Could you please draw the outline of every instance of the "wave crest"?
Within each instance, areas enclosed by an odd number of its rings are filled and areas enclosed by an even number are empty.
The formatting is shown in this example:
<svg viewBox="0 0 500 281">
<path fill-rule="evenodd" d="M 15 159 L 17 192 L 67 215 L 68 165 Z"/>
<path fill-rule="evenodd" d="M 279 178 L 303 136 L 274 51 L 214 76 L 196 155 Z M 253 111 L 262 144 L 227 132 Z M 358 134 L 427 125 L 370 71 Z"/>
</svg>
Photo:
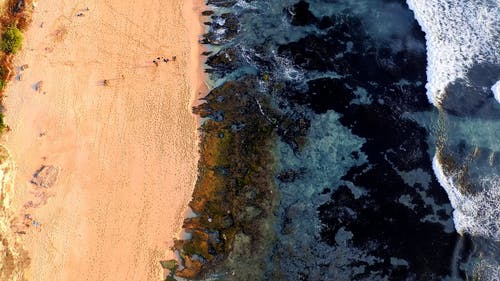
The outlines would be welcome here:
<svg viewBox="0 0 500 281">
<path fill-rule="evenodd" d="M 474 1 L 436 0 L 407 0 L 407 4 L 414 13 L 416 18 L 426 35 L 428 64 L 427 71 L 427 77 L 428 81 L 426 85 L 428 100 L 435 105 L 439 104 L 440 98 L 444 95 L 446 86 L 457 79 L 466 78 L 466 71 L 476 64 L 485 63 L 500 64 L 500 16 L 496 11 L 500 11 L 500 2 L 493 0 Z"/>
</svg>

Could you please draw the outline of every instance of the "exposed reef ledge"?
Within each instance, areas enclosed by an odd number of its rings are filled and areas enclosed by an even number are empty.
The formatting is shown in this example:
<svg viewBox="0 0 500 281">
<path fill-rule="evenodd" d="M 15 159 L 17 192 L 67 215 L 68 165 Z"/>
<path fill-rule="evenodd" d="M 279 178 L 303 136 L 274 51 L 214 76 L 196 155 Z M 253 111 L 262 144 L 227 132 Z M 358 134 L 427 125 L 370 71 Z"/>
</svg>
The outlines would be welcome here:
<svg viewBox="0 0 500 281">
<path fill-rule="evenodd" d="M 206 119 L 201 127 L 199 174 L 190 206 L 197 216 L 185 219 L 183 227 L 192 237 L 188 240 L 177 240 L 174 247 L 180 254 L 182 265 L 175 275 L 186 278 L 201 278 L 215 275 L 223 279 L 228 278 L 242 280 L 260 280 L 266 267 L 265 258 L 274 236 L 273 222 L 275 209 L 278 202 L 277 192 L 274 181 L 275 172 L 273 150 L 277 137 L 275 120 L 276 114 L 272 112 L 264 97 L 258 95 L 255 91 L 254 78 L 248 78 L 243 80 L 227 82 L 209 93 L 205 98 L 206 103 L 194 108 L 195 113 Z"/>
</svg>

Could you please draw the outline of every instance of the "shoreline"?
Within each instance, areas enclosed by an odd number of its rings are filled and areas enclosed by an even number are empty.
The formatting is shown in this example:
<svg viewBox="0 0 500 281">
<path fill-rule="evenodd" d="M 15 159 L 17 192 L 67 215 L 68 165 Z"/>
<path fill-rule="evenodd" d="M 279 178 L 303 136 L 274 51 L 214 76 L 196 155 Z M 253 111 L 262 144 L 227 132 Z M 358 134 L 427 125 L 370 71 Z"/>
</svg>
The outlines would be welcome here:
<svg viewBox="0 0 500 281">
<path fill-rule="evenodd" d="M 184 213 L 187 208 L 197 176 L 199 137 L 198 132 L 199 120 L 190 110 L 206 87 L 202 66 L 201 45 L 198 41 L 203 32 L 201 13 L 203 2 L 178 1 L 168 4 L 167 12 L 158 13 L 154 6 L 165 8 L 165 4 L 156 3 L 143 7 L 136 3 L 126 6 L 117 1 L 107 4 L 91 1 L 87 6 L 75 7 L 67 1 L 40 4 L 36 10 L 21 53 L 15 59 L 15 65 L 30 64 L 21 81 L 11 81 L 6 102 L 8 124 L 13 126 L 5 141 L 17 163 L 16 189 L 13 204 L 21 216 L 27 212 L 41 227 L 31 227 L 21 239 L 31 256 L 32 266 L 26 276 L 29 280 L 68 280 L 76 274 L 91 279 L 98 276 L 103 280 L 115 280 L 132 276 L 136 281 L 164 277 L 159 261 L 173 257 L 171 238 L 180 233 Z M 40 165 L 54 165 L 61 170 L 56 184 L 45 190 L 32 186 L 28 181 Z M 150 60 L 165 53 L 177 56 L 177 60 L 155 67 Z M 160 26 L 155 34 L 140 28 L 150 26 L 145 19 L 153 20 Z M 44 81 L 42 90 L 38 92 L 32 88 L 37 81 Z M 104 86 L 103 79 L 110 81 L 110 86 Z M 25 206 L 30 200 L 37 207 Z M 51 268 L 43 266 L 50 262 Z"/>
<path fill-rule="evenodd" d="M 201 11 L 209 9 L 204 0 L 196 0 L 196 4 L 194 1 L 184 1 L 183 17 L 189 14 L 188 10 L 194 11 L 197 15 L 199 22 L 190 21 L 191 27 L 199 31 L 195 33 L 191 33 L 193 41 L 196 36 L 196 41 L 199 44 L 193 44 L 192 47 L 194 51 L 191 52 L 191 63 L 188 71 L 186 72 L 190 74 L 190 81 L 197 81 L 197 84 L 191 94 L 191 97 L 188 109 L 196 121 L 197 125 L 195 132 L 197 143 L 196 145 L 199 150 L 201 140 L 201 136 L 199 129 L 202 123 L 202 118 L 193 112 L 194 107 L 202 103 L 202 99 L 208 94 L 209 88 L 207 84 L 208 74 L 204 72 L 203 68 L 206 58 L 200 54 L 208 49 L 199 42 L 205 32 L 205 29 L 203 23 L 205 16 L 202 15 Z M 182 239 L 185 231 L 182 227 L 184 221 L 193 210 L 189 207 L 189 202 L 193 193 L 198 178 L 195 178 L 192 183 L 191 195 L 182 208 L 173 239 Z M 162 260 L 177 259 L 176 252 L 172 250 L 174 246 L 172 242 L 172 246 L 167 251 L 171 254 Z M 198 174 L 198 164 L 200 157 L 199 151 L 195 160 L 196 164 L 195 172 Z M 169 275 L 169 270 L 164 269 L 163 277 L 165 278 Z"/>
<path fill-rule="evenodd" d="M 214 273 L 220 278 L 231 276 L 236 279 L 255 280 L 262 279 L 269 254 L 270 244 L 274 239 L 273 226 L 274 216 L 279 196 L 273 179 L 277 163 L 272 152 L 277 137 L 275 119 L 279 115 L 268 106 L 268 100 L 253 90 L 259 82 L 267 83 L 266 77 L 262 81 L 254 76 L 240 81 L 228 81 L 217 87 L 210 86 L 203 100 L 193 108 L 199 120 L 203 120 L 198 134 L 200 138 L 199 153 L 198 176 L 189 206 L 195 216 L 186 216 L 183 225 L 183 231 L 186 235 L 175 240 L 174 247 L 179 256 L 162 264 L 166 268 L 171 271 L 167 281 L 175 276 L 186 279 L 211 278 Z M 218 45 L 210 40 L 230 40 L 237 33 L 238 20 L 229 14 L 223 14 L 227 38 L 214 38 L 213 30 L 208 28 L 201 43 L 211 46 Z M 231 63 L 231 58 L 222 51 L 204 52 L 209 58 L 222 57 L 221 61 L 227 60 Z M 214 7 L 210 6 L 203 15 L 210 21 L 219 16 L 214 13 Z M 224 112 L 224 119 L 218 120 L 216 112 Z M 246 124 L 237 130 L 233 129 L 234 124 Z M 211 73 L 207 72 L 208 84 Z M 216 67 L 208 62 L 211 69 Z M 248 257 L 248 252 L 252 252 L 252 256 Z M 262 112 L 267 112 L 271 117 Z M 205 49 L 212 51 L 209 47 Z"/>
<path fill-rule="evenodd" d="M 21 233 L 12 228 L 12 221 L 15 217 L 15 211 L 11 208 L 12 194 L 14 193 L 13 184 L 15 173 L 15 169 L 14 162 L 9 151 L 2 143 L 0 146 L 0 241 L 3 241 L 0 245 L 0 279 L 13 281 L 24 280 L 24 271 L 29 266 L 30 260 L 27 252 L 23 249 L 18 236 Z M 5 122 L 4 107 L 5 89 L 6 85 L 14 76 L 12 72 L 13 68 L 12 62 L 22 43 L 23 37 L 23 33 L 31 23 L 32 1 L 26 0 L 23 5 L 14 7 L 17 4 L 13 1 L 3 1 L 0 5 L 0 15 L 1 21 L 0 28 L 2 32 L 2 44 L 0 54 L 0 101 L 2 108 L 0 115 L 0 136 L 3 137 L 11 129 Z M 6 33 L 10 33 L 8 37 L 4 37 Z M 7 45 L 3 44 L 8 41 Z"/>
</svg>

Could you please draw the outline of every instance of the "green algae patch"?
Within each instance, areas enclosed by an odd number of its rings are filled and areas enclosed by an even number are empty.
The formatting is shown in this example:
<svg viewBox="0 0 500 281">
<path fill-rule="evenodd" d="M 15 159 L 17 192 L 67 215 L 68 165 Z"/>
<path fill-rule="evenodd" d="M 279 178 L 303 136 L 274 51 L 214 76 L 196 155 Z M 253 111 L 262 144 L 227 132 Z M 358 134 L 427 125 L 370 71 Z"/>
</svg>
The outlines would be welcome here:
<svg viewBox="0 0 500 281">
<path fill-rule="evenodd" d="M 275 162 L 272 152 L 276 142 L 276 132 L 275 115 L 267 104 L 265 98 L 254 92 L 255 86 L 252 78 L 243 80 L 228 82 L 210 92 L 205 98 L 206 102 L 193 109 L 195 113 L 207 119 L 201 126 L 199 175 L 189 206 L 198 216 L 184 220 L 183 229 L 191 234 L 191 240 L 175 240 L 174 250 L 178 250 L 182 260 L 182 264 L 175 274 L 180 277 L 194 279 L 201 278 L 217 271 L 219 278 L 235 279 L 235 274 L 239 275 L 238 280 L 259 280 L 265 269 L 264 257 L 268 255 L 270 241 L 274 239 L 273 223 L 274 217 L 273 213 L 278 199 L 274 184 Z"/>
<path fill-rule="evenodd" d="M 166 260 L 164 261 L 160 261 L 161 266 L 165 269 L 172 271 L 176 270 L 178 267 L 177 261 L 175 260 Z"/>
<path fill-rule="evenodd" d="M 169 270 L 169 274 L 167 276 L 165 280 L 168 281 L 175 281 L 175 274 L 179 266 L 177 261 L 175 260 L 162 260 L 164 261 L 160 261 L 161 267 L 167 270 Z"/>
</svg>

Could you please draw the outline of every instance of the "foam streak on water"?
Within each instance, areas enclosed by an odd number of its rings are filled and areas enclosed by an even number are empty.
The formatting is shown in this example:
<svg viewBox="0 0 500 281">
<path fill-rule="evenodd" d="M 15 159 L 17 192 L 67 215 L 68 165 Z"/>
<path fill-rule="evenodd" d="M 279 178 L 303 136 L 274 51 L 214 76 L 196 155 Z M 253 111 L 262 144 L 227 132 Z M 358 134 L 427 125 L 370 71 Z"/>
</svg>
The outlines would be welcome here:
<svg viewBox="0 0 500 281">
<path fill-rule="evenodd" d="M 466 71 L 475 64 L 486 63 L 500 64 L 500 0 L 483 0 L 479 1 L 463 0 L 406 0 L 409 6 L 426 35 L 428 64 L 427 71 L 428 82 L 426 86 L 429 101 L 436 105 L 443 94 L 446 86 L 458 78 L 465 78 Z"/>
</svg>

